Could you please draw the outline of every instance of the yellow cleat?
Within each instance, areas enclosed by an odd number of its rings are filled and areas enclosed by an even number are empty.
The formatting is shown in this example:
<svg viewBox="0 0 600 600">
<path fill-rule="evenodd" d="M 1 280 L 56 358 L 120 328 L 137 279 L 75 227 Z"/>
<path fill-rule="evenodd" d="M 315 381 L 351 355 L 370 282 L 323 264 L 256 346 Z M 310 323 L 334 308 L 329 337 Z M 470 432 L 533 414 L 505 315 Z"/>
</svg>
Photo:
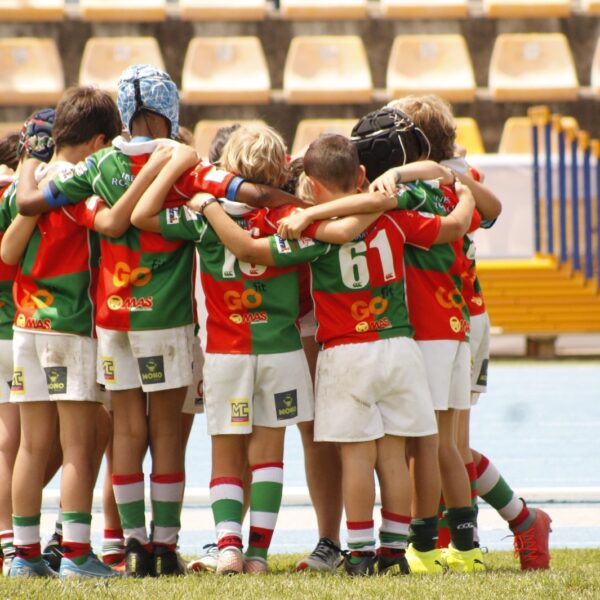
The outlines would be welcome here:
<svg viewBox="0 0 600 600">
<path fill-rule="evenodd" d="M 448 567 L 451 571 L 469 573 L 482 571 L 486 570 L 483 560 L 483 556 L 480 548 L 476 548 L 466 551 L 459 551 L 451 545 L 443 551 L 443 559 Z"/>
<path fill-rule="evenodd" d="M 440 574 L 444 572 L 444 568 L 442 560 L 442 553 L 440 549 L 436 549 L 429 551 L 418 551 L 410 544 L 406 552 L 406 557 L 410 570 L 411 574 Z"/>
</svg>

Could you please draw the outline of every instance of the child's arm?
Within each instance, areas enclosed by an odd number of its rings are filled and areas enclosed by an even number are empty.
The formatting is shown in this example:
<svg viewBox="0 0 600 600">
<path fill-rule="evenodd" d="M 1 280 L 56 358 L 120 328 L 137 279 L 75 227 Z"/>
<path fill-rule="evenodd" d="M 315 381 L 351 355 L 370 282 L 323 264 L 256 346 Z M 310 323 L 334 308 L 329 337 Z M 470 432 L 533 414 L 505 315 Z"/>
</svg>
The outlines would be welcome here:
<svg viewBox="0 0 600 600">
<path fill-rule="evenodd" d="M 136 227 L 144 231 L 160 233 L 160 224 L 159 215 L 163 207 L 164 200 L 172 187 L 184 172 L 197 164 L 197 155 L 193 149 L 184 145 L 180 145 L 174 150 L 170 159 L 159 174 L 145 191 L 133 209 L 131 216 L 131 223 Z"/>
<path fill-rule="evenodd" d="M 258 208 L 266 207 L 273 208 L 291 204 L 303 207 L 311 206 L 298 198 L 282 190 L 262 184 L 252 183 L 248 181 L 244 181 L 240 186 L 235 196 L 235 200 L 253 207 Z"/>
<path fill-rule="evenodd" d="M 477 209 L 481 215 L 482 219 L 492 221 L 500 215 L 502 208 L 501 202 L 495 194 L 486 186 L 476 181 L 471 176 L 456 172 L 456 177 L 459 181 L 470 189 L 474 196 Z"/>
<path fill-rule="evenodd" d="M 342 245 L 355 239 L 361 233 L 381 216 L 383 212 L 351 215 L 340 219 L 324 221 L 319 223 L 313 237 L 318 240 L 326 243 Z"/>
<path fill-rule="evenodd" d="M 392 196 L 396 191 L 398 184 L 418 180 L 426 180 L 439 179 L 441 184 L 449 185 L 455 180 L 451 170 L 433 161 L 418 161 L 390 169 L 372 182 L 369 187 L 369 191 L 378 191 Z"/>
<path fill-rule="evenodd" d="M 38 216 L 27 217 L 18 214 L 4 233 L 0 247 L 0 257 L 5 264 L 9 265 L 17 265 L 20 261 L 38 221 Z"/>
<path fill-rule="evenodd" d="M 34 158 L 29 158 L 22 163 L 19 170 L 19 180 L 17 186 L 17 205 L 20 214 L 30 216 L 44 213 L 52 209 L 42 191 L 38 189 L 38 185 L 35 179 L 35 171 L 42 162 Z"/>
<path fill-rule="evenodd" d="M 131 215 L 139 199 L 171 157 L 174 149 L 170 146 L 159 146 L 154 151 L 123 196 L 111 207 L 104 205 L 98 209 L 94 219 L 94 229 L 100 233 L 115 238 L 121 237 L 131 225 Z"/>
<path fill-rule="evenodd" d="M 440 244 L 453 242 L 463 237 L 467 232 L 471 223 L 475 206 L 475 201 L 473 195 L 468 187 L 464 186 L 458 181 L 455 185 L 456 191 L 459 201 L 454 209 L 446 216 L 441 218 L 441 224 L 440 229 L 436 238 L 433 244 Z"/>
</svg>

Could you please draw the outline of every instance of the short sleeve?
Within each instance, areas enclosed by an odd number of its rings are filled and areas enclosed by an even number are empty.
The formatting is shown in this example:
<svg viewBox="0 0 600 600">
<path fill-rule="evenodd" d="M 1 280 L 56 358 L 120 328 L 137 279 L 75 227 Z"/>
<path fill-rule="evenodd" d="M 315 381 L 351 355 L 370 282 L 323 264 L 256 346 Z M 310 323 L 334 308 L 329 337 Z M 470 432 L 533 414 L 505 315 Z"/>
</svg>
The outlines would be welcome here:
<svg viewBox="0 0 600 600">
<path fill-rule="evenodd" d="M 67 214 L 72 219 L 80 225 L 89 229 L 95 230 L 94 226 L 95 218 L 99 210 L 107 206 L 105 202 L 99 197 L 95 195 L 89 197 L 86 201 L 73 205 L 69 205 L 61 207 L 61 210 Z"/>
<path fill-rule="evenodd" d="M 331 248 L 331 244 L 325 244 L 307 237 L 302 237 L 297 240 L 286 240 L 277 235 L 273 235 L 268 237 L 270 245 L 272 257 L 276 265 L 280 267 L 285 267 L 307 262 L 312 262 L 320 256 L 329 252 Z"/>
<path fill-rule="evenodd" d="M 208 193 L 218 198 L 226 198 L 230 200 L 235 200 L 235 196 L 240 185 L 243 181 L 243 179 L 225 170 L 219 168 L 211 164 L 201 163 L 193 169 L 182 176 L 176 183 L 174 187 L 180 194 L 187 198 L 192 197 L 195 193 L 204 192 Z"/>
<path fill-rule="evenodd" d="M 161 211 L 159 216 L 160 226 L 160 231 L 164 238 L 171 241 L 178 240 L 182 240 L 195 241 L 199 240 L 207 229 L 207 223 L 203 216 L 191 210 L 185 206 L 168 208 Z"/>
<path fill-rule="evenodd" d="M 59 205 L 68 203 L 75 204 L 92 196 L 94 192 L 93 185 L 94 180 L 99 173 L 98 167 L 95 156 L 91 155 L 81 162 L 75 165 L 70 169 L 58 175 L 49 185 L 44 188 L 44 192 L 46 196 L 51 195 L 57 203 Z"/>
<path fill-rule="evenodd" d="M 409 210 L 400 210 L 387 213 L 397 224 L 401 229 L 404 235 L 406 243 L 425 249 L 429 249 L 433 244 L 438 235 L 441 225 L 441 216 Z"/>
</svg>

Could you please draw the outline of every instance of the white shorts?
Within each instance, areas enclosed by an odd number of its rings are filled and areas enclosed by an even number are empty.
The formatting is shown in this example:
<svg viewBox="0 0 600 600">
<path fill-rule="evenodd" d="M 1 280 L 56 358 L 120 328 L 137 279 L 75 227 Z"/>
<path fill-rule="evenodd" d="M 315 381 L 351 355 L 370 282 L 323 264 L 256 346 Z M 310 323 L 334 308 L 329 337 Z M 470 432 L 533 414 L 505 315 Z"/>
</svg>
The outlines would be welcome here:
<svg viewBox="0 0 600 600">
<path fill-rule="evenodd" d="M 186 414 L 200 414 L 204 412 L 203 372 L 204 358 L 199 339 L 197 336 L 194 336 L 193 343 L 193 382 L 188 388 L 185 400 L 181 411 Z"/>
<path fill-rule="evenodd" d="M 317 364 L 314 436 L 315 441 L 356 442 L 379 439 L 386 434 L 411 437 L 425 436 L 437 433 L 437 426 L 422 357 L 417 345 L 413 339 L 404 336 L 370 342 L 342 345 L 320 351 Z"/>
<path fill-rule="evenodd" d="M 314 310 L 311 310 L 299 319 L 301 337 L 315 337 L 317 327 L 316 318 L 315 320 Z"/>
<path fill-rule="evenodd" d="M 426 340 L 417 342 L 424 358 L 427 377 L 435 410 L 462 409 L 470 409 L 470 349 L 468 343 L 451 340 Z"/>
<path fill-rule="evenodd" d="M 471 317 L 470 338 L 471 366 L 471 391 L 475 393 L 472 396 L 472 404 L 475 404 L 479 393 L 483 393 L 487 391 L 487 376 L 489 359 L 490 337 L 490 323 L 488 313 L 485 313 Z"/>
<path fill-rule="evenodd" d="M 10 390 L 13 372 L 13 361 L 12 340 L 0 340 L 0 404 L 8 403 L 10 399 Z"/>
<path fill-rule="evenodd" d="M 85 336 L 56 333 L 40 333 L 15 330 L 13 340 L 13 360 L 14 364 L 10 398 L 10 402 L 49 401 L 98 401 L 95 373 L 96 357 L 96 340 Z"/>
<path fill-rule="evenodd" d="M 192 373 L 194 324 L 180 327 L 160 330 L 138 331 L 129 331 L 111 330 L 97 327 L 98 343 L 98 358 L 97 373 L 98 383 L 104 384 L 107 390 L 119 391 L 141 387 L 144 392 L 152 392 L 187 387 L 192 383 Z"/>
<path fill-rule="evenodd" d="M 226 354 L 207 353 L 205 357 L 204 374 L 204 390 L 208 431 L 209 435 L 238 434 L 250 434 L 253 425 L 277 428 L 314 420 L 314 404 L 311 378 L 303 349 L 290 352 L 256 355 Z"/>
</svg>

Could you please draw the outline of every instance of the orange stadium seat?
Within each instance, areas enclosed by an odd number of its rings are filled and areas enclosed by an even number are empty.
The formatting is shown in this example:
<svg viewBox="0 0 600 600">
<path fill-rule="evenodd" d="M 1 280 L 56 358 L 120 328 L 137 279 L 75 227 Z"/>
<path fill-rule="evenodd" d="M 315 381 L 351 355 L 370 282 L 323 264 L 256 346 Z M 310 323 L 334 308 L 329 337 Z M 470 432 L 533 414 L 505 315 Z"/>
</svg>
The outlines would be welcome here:
<svg viewBox="0 0 600 600">
<path fill-rule="evenodd" d="M 264 53 L 259 38 L 253 36 L 243 37 L 228 37 L 194 38 L 190 41 L 183 66 L 182 79 L 182 98 L 184 102 L 194 104 L 264 104 L 270 101 L 270 78 Z"/>
<path fill-rule="evenodd" d="M 0 40 L 0 100 L 1 105 L 39 105 L 47 104 L 53 106 L 63 93 L 65 85 L 62 65 L 56 44 L 52 38 L 5 38 Z"/>
<path fill-rule="evenodd" d="M 571 13 L 571 0 L 483 0 L 483 9 L 486 16 L 496 18 L 535 18 L 568 17 Z"/>
<path fill-rule="evenodd" d="M 436 19 L 453 18 L 463 18 L 468 16 L 468 0 L 428 0 L 425 2 L 417 0 L 381 0 L 380 3 L 383 15 L 387 18 L 399 19 L 422 18 Z"/>
<path fill-rule="evenodd" d="M 480 130 L 477 121 L 470 117 L 464 117 L 460 118 L 455 118 L 456 126 L 456 143 L 465 148 L 467 152 L 467 156 L 474 154 L 481 154 L 485 153 L 484 147 Z"/>
<path fill-rule="evenodd" d="M 566 37 L 560 33 L 531 33 L 527 34 L 499 34 L 495 41 L 489 68 L 489 87 L 492 98 L 498 101 L 520 101 L 527 102 L 568 101 L 577 99 L 578 91 L 578 82 L 573 57 Z"/>
<path fill-rule="evenodd" d="M 290 104 L 334 104 L 365 103 L 370 101 L 373 88 L 369 65 L 364 45 L 361 38 L 357 36 L 297 36 L 292 39 L 286 59 L 283 80 L 284 96 Z"/>
<path fill-rule="evenodd" d="M 129 65 L 141 63 L 150 64 L 160 69 L 165 70 L 164 63 L 157 40 L 151 37 L 92 37 L 87 40 L 82 57 L 79 75 L 79 85 L 95 85 L 116 95 L 118 81 L 121 74 Z"/>
<path fill-rule="evenodd" d="M 324 2 L 323 0 L 281 0 L 280 5 L 281 12 L 283 17 L 289 19 L 361 19 L 366 18 L 368 14 L 367 7 L 367 0 L 328 0 Z"/>
<path fill-rule="evenodd" d="M 582 0 L 582 8 L 585 14 L 590 15 L 600 15 L 600 0 Z"/>
<path fill-rule="evenodd" d="M 11 134 L 20 132 L 24 122 L 18 121 L 20 122 L 0 122 L 0 138 L 4 137 Z"/>
<path fill-rule="evenodd" d="M 238 21 L 245 20 L 260 20 L 265 17 L 267 10 L 267 5 L 266 0 L 220 0 L 217 2 L 214 0 L 179 0 L 179 13 L 181 18 L 185 20 L 234 20 Z"/>
<path fill-rule="evenodd" d="M 202 120 L 198 121 L 194 129 L 194 146 L 200 156 L 206 159 L 208 156 L 210 145 L 217 131 L 222 127 L 233 125 L 235 123 L 243 125 L 257 123 L 265 126 L 265 122 L 261 120 L 233 120 Z"/>
<path fill-rule="evenodd" d="M 0 0 L 0 21 L 58 21 L 63 19 L 65 9 L 64 0 Z"/>
<path fill-rule="evenodd" d="M 352 129 L 357 122 L 357 119 L 352 118 L 350 119 L 304 119 L 299 122 L 296 131 L 292 148 L 292 155 L 296 155 L 301 153 L 303 149 L 322 134 L 333 133 L 343 135 L 349 137 Z"/>
<path fill-rule="evenodd" d="M 163 21 L 166 17 L 166 0 L 128 0 L 125 2 L 122 0 L 79 0 L 79 5 L 80 15 L 83 20 L 98 21 Z"/>
<path fill-rule="evenodd" d="M 509 117 L 504 124 L 498 150 L 499 153 L 525 154 L 531 154 L 532 150 L 532 132 L 530 119 L 526 116 L 518 116 L 516 117 Z M 578 130 L 578 124 L 576 119 L 572 117 L 561 117 L 562 128 Z M 541 144 L 540 149 L 544 150 Z"/>
<path fill-rule="evenodd" d="M 387 92 L 393 97 L 414 93 L 435 93 L 450 101 L 461 102 L 470 102 L 474 100 L 476 88 L 472 64 L 465 40 L 460 34 L 400 35 L 395 38 L 388 63 L 387 74 Z"/>
</svg>

